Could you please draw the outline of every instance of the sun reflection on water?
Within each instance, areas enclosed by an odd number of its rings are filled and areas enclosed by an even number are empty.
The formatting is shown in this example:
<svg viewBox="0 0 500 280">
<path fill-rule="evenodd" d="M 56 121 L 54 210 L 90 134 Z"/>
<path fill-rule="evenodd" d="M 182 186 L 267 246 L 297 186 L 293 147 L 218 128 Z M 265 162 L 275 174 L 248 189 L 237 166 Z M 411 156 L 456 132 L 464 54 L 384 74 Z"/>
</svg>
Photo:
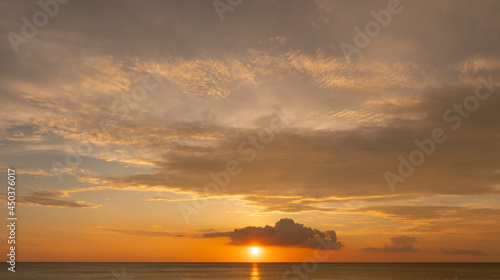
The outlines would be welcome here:
<svg viewBox="0 0 500 280">
<path fill-rule="evenodd" d="M 254 263 L 251 270 L 250 280 L 261 280 L 260 273 L 258 266 L 258 264 L 256 263 Z"/>
</svg>

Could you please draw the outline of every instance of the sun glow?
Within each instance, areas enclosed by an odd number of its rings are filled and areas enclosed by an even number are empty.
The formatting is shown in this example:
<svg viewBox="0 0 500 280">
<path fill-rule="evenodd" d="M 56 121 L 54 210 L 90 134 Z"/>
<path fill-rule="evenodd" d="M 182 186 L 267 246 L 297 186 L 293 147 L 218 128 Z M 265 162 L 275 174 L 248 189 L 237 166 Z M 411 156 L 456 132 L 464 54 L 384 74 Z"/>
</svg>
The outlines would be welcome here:
<svg viewBox="0 0 500 280">
<path fill-rule="evenodd" d="M 255 256 L 260 254 L 261 248 L 259 247 L 253 246 L 255 247 L 250 247 L 250 250 L 251 254 Z"/>
</svg>

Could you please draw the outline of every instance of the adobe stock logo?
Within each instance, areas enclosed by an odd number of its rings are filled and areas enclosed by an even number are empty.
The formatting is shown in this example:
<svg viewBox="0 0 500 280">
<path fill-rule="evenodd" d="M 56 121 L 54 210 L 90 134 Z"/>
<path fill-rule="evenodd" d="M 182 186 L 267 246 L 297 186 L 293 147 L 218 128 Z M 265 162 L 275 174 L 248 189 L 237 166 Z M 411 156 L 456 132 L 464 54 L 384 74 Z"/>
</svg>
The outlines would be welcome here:
<svg viewBox="0 0 500 280">
<path fill-rule="evenodd" d="M 228 11 L 231 12 L 235 10 L 235 7 L 239 6 L 243 1 L 244 0 L 227 0 L 227 4 L 221 0 L 214 0 L 212 3 L 217 14 L 221 22 L 224 21 L 224 13 Z"/>
<path fill-rule="evenodd" d="M 65 5 L 71 0 L 50 0 L 46 1 L 40 0 L 36 3 L 38 3 L 42 10 L 35 12 L 32 17 L 31 22 L 27 17 L 22 17 L 21 20 L 24 24 L 21 28 L 21 35 L 11 32 L 7 36 L 12 47 L 12 48 L 16 54 L 19 52 L 19 46 L 22 44 L 27 44 L 29 40 L 35 37 L 39 33 L 39 28 L 43 28 L 47 25 L 49 21 L 49 17 L 52 18 L 56 16 L 60 10 L 60 5 Z"/>
<path fill-rule="evenodd" d="M 430 132 L 430 137 L 423 140 L 415 139 L 414 142 L 417 148 L 410 152 L 407 158 L 400 154 L 397 158 L 399 162 L 397 169 L 397 174 L 387 171 L 383 174 L 387 183 L 392 192 L 395 192 L 395 185 L 398 183 L 404 183 L 415 172 L 416 168 L 425 163 L 426 159 L 434 154 L 437 149 L 438 145 L 447 141 L 449 137 L 444 129 L 440 127 L 436 127 Z M 455 103 L 446 110 L 443 114 L 443 121 L 448 124 L 451 124 L 451 130 L 457 130 L 462 126 L 464 119 L 468 119 L 474 111 L 478 110 L 482 102 L 490 98 L 495 91 L 495 87 L 500 87 L 500 82 L 493 81 L 493 76 L 490 74 L 486 80 L 482 75 L 478 77 L 479 83 L 476 87 L 474 93 L 467 96 L 459 103 Z"/>
<path fill-rule="evenodd" d="M 403 8 L 399 0 L 390 0 L 387 4 L 387 9 L 383 9 L 377 12 L 373 10 L 370 11 L 370 13 L 375 20 L 370 21 L 365 24 L 364 31 L 357 26 L 354 27 L 355 34 L 354 39 L 354 46 L 345 42 L 341 42 L 339 46 L 348 62 L 350 62 L 352 54 L 360 54 L 361 50 L 369 46 L 373 38 L 377 37 L 381 32 L 383 27 L 387 27 L 390 23 L 392 19 L 392 15 L 396 15 L 402 12 Z"/>
</svg>

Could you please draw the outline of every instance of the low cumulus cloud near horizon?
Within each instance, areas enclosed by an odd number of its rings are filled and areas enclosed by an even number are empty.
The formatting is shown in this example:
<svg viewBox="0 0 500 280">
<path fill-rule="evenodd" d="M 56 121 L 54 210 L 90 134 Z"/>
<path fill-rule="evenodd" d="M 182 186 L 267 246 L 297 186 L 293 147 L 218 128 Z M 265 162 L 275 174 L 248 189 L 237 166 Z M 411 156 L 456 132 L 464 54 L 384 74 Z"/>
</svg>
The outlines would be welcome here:
<svg viewBox="0 0 500 280">
<path fill-rule="evenodd" d="M 484 252 L 480 250 L 460 249 L 452 249 L 448 250 L 444 249 L 441 249 L 441 253 L 443 254 L 452 255 L 460 255 L 479 256 L 485 256 L 490 255 Z"/>
<path fill-rule="evenodd" d="M 203 234 L 203 238 L 208 238 L 229 237 L 231 241 L 229 244 L 237 246 L 252 245 L 262 245 L 273 246 L 294 247 L 307 248 L 325 250 L 339 250 L 345 246 L 337 240 L 336 232 L 332 230 L 322 232 L 320 230 L 307 227 L 302 224 L 297 223 L 292 219 L 283 218 L 277 222 L 272 226 L 259 227 L 251 226 L 246 227 L 227 232 L 214 232 Z"/>
<path fill-rule="evenodd" d="M 398 237 L 394 237 L 390 238 L 390 245 L 385 245 L 382 247 L 371 247 L 363 248 L 363 252 L 376 253 L 398 253 L 405 252 L 403 253 L 415 252 L 419 252 L 419 249 L 414 248 L 414 243 L 418 242 L 416 237 L 404 236 L 400 236 Z"/>
</svg>

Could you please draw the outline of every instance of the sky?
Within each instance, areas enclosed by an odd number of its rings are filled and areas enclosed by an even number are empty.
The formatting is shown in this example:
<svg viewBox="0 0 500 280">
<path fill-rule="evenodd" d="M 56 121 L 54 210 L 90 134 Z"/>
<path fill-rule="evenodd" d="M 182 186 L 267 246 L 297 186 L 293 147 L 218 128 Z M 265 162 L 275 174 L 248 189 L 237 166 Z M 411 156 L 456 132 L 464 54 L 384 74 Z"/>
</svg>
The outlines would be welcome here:
<svg viewBox="0 0 500 280">
<path fill-rule="evenodd" d="M 488 262 L 500 260 L 500 148 L 499 144 L 500 60 L 500 1 L 477 1 L 324 1 L 277 0 L 273 1 L 101 1 L 60 1 L 44 7 L 35 1 L 0 1 L 0 60 L 0 149 L 2 220 L 7 218 L 7 167 L 16 170 L 17 257 L 19 261 L 214 262 L 300 262 L 320 252 L 328 254 L 320 261 L 341 262 L 399 261 L 424 262 Z M 0 249 L 7 252 L 7 230 L 1 229 Z M 253 255 L 251 247 L 261 248 Z"/>
</svg>

